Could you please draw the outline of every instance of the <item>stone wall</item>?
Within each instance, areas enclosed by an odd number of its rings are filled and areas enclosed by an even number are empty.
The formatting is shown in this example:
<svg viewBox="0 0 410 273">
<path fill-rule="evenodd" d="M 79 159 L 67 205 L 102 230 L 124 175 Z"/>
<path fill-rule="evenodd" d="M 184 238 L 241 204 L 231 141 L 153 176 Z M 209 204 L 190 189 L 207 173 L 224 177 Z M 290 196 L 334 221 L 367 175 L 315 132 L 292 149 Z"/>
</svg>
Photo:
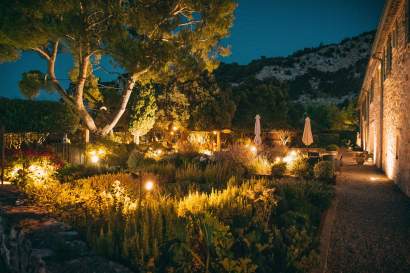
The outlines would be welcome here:
<svg viewBox="0 0 410 273">
<path fill-rule="evenodd" d="M 378 26 L 384 30 L 382 37 L 375 41 L 378 52 L 373 53 L 379 57 L 379 59 L 375 58 L 369 62 L 374 64 L 369 66 L 367 81 L 363 85 L 367 91 L 371 85 L 371 78 L 375 83 L 373 102 L 369 106 L 369 124 L 363 123 L 362 130 L 366 130 L 369 132 L 365 149 L 374 153 L 374 160 L 379 167 L 382 167 L 388 177 L 394 180 L 403 191 L 410 196 L 410 83 L 409 79 L 410 75 L 410 47 L 407 36 L 408 20 L 406 13 L 406 0 L 395 1 L 396 9 L 396 14 L 388 14 L 390 24 Z M 397 42 L 392 50 L 392 68 L 385 80 L 381 80 L 381 69 L 383 69 L 382 63 L 380 57 L 383 57 L 382 51 L 386 51 L 389 34 L 392 38 L 397 34 Z M 380 143 L 380 126 L 382 126 L 382 143 Z M 380 122 L 380 113 L 382 113 L 382 125 Z M 383 107 L 380 106 L 381 98 L 383 101 Z M 380 95 L 383 87 L 383 98 Z M 365 97 L 370 95 L 368 92 Z"/>
<path fill-rule="evenodd" d="M 27 205 L 18 190 L 12 186 L 0 186 L 0 272 L 5 273 L 87 273 L 95 272 L 102 273 L 133 273 L 129 269 L 119 264 L 98 256 L 94 253 L 80 237 L 78 233 L 69 226 L 50 217 L 46 211 L 36 206 Z"/>
<path fill-rule="evenodd" d="M 409 186 L 410 156 L 409 158 L 410 135 L 410 98 L 409 94 L 410 88 L 409 76 L 410 70 L 410 66 L 409 45 L 407 39 L 407 22 L 406 17 L 405 0 L 402 6 L 396 16 L 396 25 L 392 25 L 392 32 L 394 27 L 398 27 L 398 42 L 392 53 L 392 68 L 391 73 L 384 82 L 384 97 L 383 120 L 383 167 L 388 177 L 393 179 L 406 194 L 410 195 Z"/>
</svg>

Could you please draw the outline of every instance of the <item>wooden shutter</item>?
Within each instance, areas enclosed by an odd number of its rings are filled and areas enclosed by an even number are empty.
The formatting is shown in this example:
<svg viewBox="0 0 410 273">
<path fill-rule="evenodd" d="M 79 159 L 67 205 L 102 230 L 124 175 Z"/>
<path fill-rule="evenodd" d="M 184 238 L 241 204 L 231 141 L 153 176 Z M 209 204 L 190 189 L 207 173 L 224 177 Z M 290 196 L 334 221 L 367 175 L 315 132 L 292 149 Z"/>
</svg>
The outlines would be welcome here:
<svg viewBox="0 0 410 273">
<path fill-rule="evenodd" d="M 410 0 L 407 0 L 406 3 L 406 11 L 405 18 L 406 18 L 405 22 L 406 36 L 408 44 L 410 41 Z"/>
</svg>

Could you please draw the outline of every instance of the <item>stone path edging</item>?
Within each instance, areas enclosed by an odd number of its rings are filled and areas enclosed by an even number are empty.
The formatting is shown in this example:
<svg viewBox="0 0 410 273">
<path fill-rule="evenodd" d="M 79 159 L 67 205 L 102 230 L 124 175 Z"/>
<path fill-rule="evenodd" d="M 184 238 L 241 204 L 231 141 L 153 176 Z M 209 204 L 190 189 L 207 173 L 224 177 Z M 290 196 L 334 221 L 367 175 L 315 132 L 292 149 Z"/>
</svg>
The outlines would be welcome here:
<svg viewBox="0 0 410 273">
<path fill-rule="evenodd" d="M 329 254 L 331 243 L 331 239 L 332 231 L 334 224 L 336 216 L 337 208 L 337 203 L 338 203 L 336 198 L 334 198 L 330 206 L 326 211 L 323 218 L 320 229 L 320 267 L 311 273 L 326 273 L 327 267 L 327 262 Z"/>
</svg>

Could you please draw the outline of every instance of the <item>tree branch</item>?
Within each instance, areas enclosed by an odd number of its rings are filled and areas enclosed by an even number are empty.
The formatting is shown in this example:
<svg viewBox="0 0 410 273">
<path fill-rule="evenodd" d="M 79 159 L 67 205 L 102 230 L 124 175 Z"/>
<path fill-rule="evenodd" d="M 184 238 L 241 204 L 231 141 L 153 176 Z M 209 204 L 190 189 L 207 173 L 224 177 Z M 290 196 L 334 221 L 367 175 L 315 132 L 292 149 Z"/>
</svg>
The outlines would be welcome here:
<svg viewBox="0 0 410 273">
<path fill-rule="evenodd" d="M 178 24 L 178 27 L 186 26 L 200 23 L 202 21 L 198 20 L 194 20 L 184 23 Z"/>
<path fill-rule="evenodd" d="M 43 57 L 49 61 L 51 58 L 48 53 L 44 50 L 38 47 L 36 48 L 32 48 L 32 50 L 37 52 L 38 53 Z"/>
<path fill-rule="evenodd" d="M 53 53 L 52 51 L 51 56 L 47 54 L 48 58 L 48 73 L 52 82 L 56 89 L 56 90 L 64 101 L 65 102 L 72 106 L 74 106 L 74 102 L 71 97 L 67 94 L 66 90 L 62 87 L 60 83 L 57 79 L 55 75 L 55 63 L 57 55 L 59 43 L 58 39 L 54 44 L 53 49 Z"/>
<path fill-rule="evenodd" d="M 75 98 L 77 107 L 84 108 L 83 99 L 84 88 L 87 76 L 88 67 L 89 63 L 89 59 L 88 55 L 81 60 L 80 61 L 80 68 L 79 72 L 78 79 L 76 86 Z"/>
<path fill-rule="evenodd" d="M 108 124 L 102 129 L 101 134 L 104 135 L 108 134 L 116 125 L 122 116 L 126 109 L 129 100 L 134 88 L 136 82 L 139 77 L 149 71 L 150 67 L 149 67 L 139 72 L 129 76 L 126 87 L 125 87 L 122 95 L 120 108 L 118 110 L 111 123 Z"/>
</svg>

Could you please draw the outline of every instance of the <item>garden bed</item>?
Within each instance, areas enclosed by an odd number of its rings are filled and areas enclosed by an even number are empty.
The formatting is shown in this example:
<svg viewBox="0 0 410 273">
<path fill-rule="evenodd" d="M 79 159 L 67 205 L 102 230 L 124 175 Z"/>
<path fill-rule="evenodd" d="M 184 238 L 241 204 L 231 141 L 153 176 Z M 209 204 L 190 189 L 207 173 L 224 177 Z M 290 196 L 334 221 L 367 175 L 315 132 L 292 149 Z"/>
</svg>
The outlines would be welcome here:
<svg viewBox="0 0 410 273">
<path fill-rule="evenodd" d="M 293 163 L 286 167 L 283 178 L 270 178 L 271 165 L 267 156 L 255 154 L 252 150 L 235 147 L 228 151 L 210 156 L 194 154 L 174 154 L 158 159 L 149 159 L 136 150 L 128 160 L 129 172 L 93 176 L 82 179 L 65 179 L 67 172 L 47 168 L 49 176 L 39 178 L 37 167 L 33 169 L 36 173 L 31 173 L 30 168 L 18 171 L 17 183 L 33 200 L 49 210 L 54 216 L 76 228 L 87 242 L 97 253 L 115 260 L 139 272 L 305 272 L 317 265 L 319 243 L 318 232 L 321 216 L 330 203 L 333 195 L 333 187 L 320 175 L 327 174 L 327 164 L 315 171 L 306 158 L 296 155 L 289 156 Z M 45 159 L 37 160 L 28 166 L 43 166 Z"/>
</svg>

